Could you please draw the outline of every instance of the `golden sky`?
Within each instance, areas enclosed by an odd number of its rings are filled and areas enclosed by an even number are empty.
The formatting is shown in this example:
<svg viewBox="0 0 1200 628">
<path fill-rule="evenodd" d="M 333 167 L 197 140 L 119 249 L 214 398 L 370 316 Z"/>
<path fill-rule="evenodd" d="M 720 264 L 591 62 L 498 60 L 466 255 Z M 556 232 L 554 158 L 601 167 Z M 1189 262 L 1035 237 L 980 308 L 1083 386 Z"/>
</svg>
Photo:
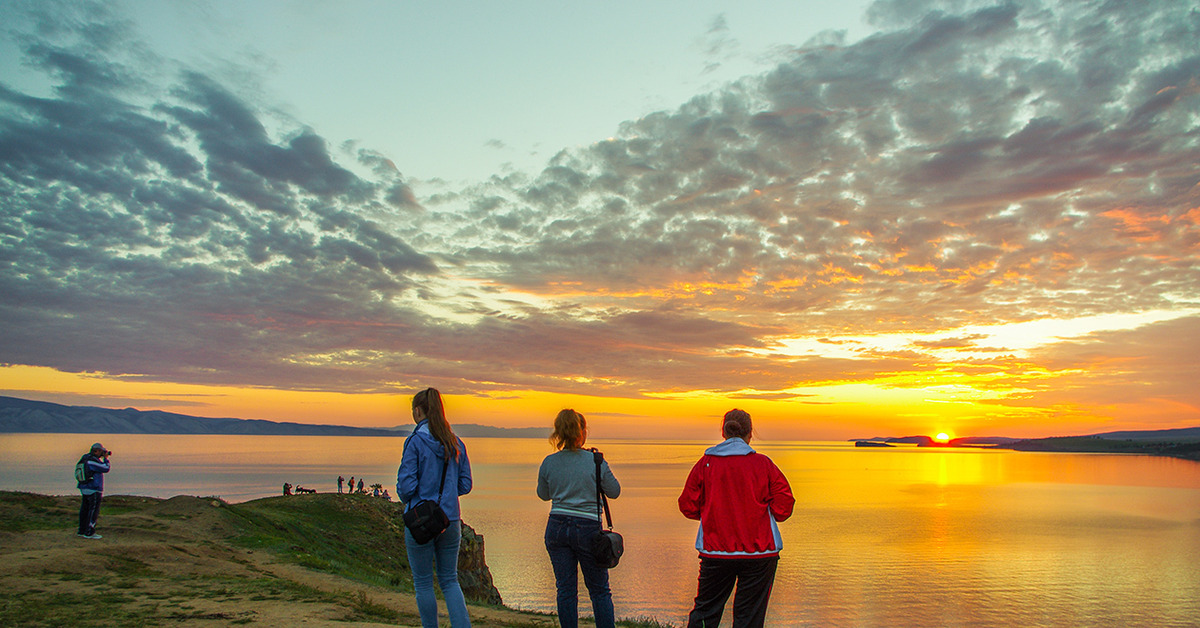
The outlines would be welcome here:
<svg viewBox="0 0 1200 628">
<path fill-rule="evenodd" d="M 453 92 L 425 93 L 407 60 L 418 54 L 358 22 L 371 16 L 348 9 L 335 28 L 364 34 L 356 48 L 318 34 L 315 16 L 286 11 L 287 42 L 245 30 L 228 6 L 192 15 L 206 38 L 184 55 L 161 14 L 148 21 L 142 4 L 64 4 L 72 20 L 31 4 L 10 9 L 0 48 L 0 394 L 77 405 L 167 410 L 186 414 L 369 426 L 405 424 L 409 394 L 431 385 L 444 391 L 451 421 L 509 426 L 547 425 L 562 406 L 585 412 L 598 436 L 712 438 L 720 415 L 733 406 L 751 411 L 761 438 L 816 439 L 922 434 L 1035 436 L 1200 426 L 1200 72 L 1187 3 L 1165 0 L 1142 3 L 1054 3 L 1035 11 L 1020 4 L 876 2 L 856 15 L 830 14 L 832 30 L 765 33 L 739 24 L 774 21 L 766 2 L 682 24 L 695 46 L 689 82 L 668 84 L 646 66 L 677 61 L 633 36 L 622 69 L 582 64 L 612 43 L 580 31 L 571 50 L 548 48 L 502 67 L 509 85 L 528 84 L 526 107 L 513 106 L 499 84 L 477 92 L 458 71 L 470 41 L 428 62 Z M 521 125 L 538 127 L 537 153 L 476 176 L 423 174 L 433 154 L 416 129 L 475 128 L 496 116 L 479 154 L 531 141 Z M 580 107 L 579 120 L 607 120 L 606 134 L 544 146 L 560 116 L 569 106 L 540 95 L 543 84 L 577 92 L 693 89 L 689 96 L 623 116 L 618 105 Z M 366 83 L 390 100 L 374 114 L 350 114 L 336 103 Z M 330 82 L 321 90 L 286 83 L 314 53 L 344 62 L 311 69 Z M 595 19 L 598 28 L 627 10 L 616 5 Z M 757 68 L 741 77 L 719 74 L 733 68 Z M 644 79 L 612 83 L 604 72 Z"/>
</svg>

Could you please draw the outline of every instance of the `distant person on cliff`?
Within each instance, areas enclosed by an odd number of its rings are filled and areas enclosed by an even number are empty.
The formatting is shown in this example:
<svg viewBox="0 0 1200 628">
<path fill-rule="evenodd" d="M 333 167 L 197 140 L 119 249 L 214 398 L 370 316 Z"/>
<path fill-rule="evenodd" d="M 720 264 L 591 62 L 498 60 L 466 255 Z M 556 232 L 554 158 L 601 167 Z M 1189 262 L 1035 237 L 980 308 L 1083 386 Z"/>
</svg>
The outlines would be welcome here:
<svg viewBox="0 0 1200 628">
<path fill-rule="evenodd" d="M 339 494 L 343 493 L 344 477 L 339 475 L 337 479 L 337 489 Z"/>
<path fill-rule="evenodd" d="M 363 479 L 359 478 L 357 485 L 357 492 L 360 493 L 365 493 L 364 487 L 364 483 Z"/>
<path fill-rule="evenodd" d="M 687 628 L 714 628 L 719 625 L 727 599 L 736 586 L 733 608 L 733 627 L 738 628 L 759 628 L 763 626 L 783 540 L 776 523 L 791 517 L 795 501 L 788 481 L 774 463 L 765 455 L 756 453 L 749 444 L 753 430 L 750 414 L 735 408 L 724 415 L 722 428 L 723 442 L 708 449 L 690 472 L 678 501 L 680 510 L 686 517 L 700 521 L 696 544 L 700 560 L 697 596 L 687 622 Z"/>
<path fill-rule="evenodd" d="M 575 628 L 578 623 L 578 590 L 577 573 L 581 571 L 591 599 L 596 628 L 614 628 L 615 614 L 609 582 L 608 570 L 595 562 L 592 552 L 592 540 L 601 530 L 600 514 L 596 511 L 598 502 L 595 458 L 591 451 L 582 449 L 587 437 L 586 418 L 572 409 L 564 409 L 557 415 L 550 441 L 558 451 L 546 457 L 539 468 L 536 493 L 541 499 L 552 503 L 544 537 L 556 581 L 559 624 L 564 628 Z M 621 487 L 605 460 L 601 465 L 601 490 L 610 498 L 618 498 Z"/>
<path fill-rule="evenodd" d="M 111 453 L 101 443 L 94 443 L 87 454 L 83 455 L 79 463 L 82 467 L 83 479 L 77 482 L 77 487 L 80 491 L 82 499 L 79 515 L 79 525 L 77 535 L 89 539 L 99 539 L 103 537 L 95 532 L 102 499 L 104 474 L 110 471 L 111 467 L 109 460 Z"/>
<path fill-rule="evenodd" d="M 433 586 L 435 566 L 438 583 L 444 598 L 452 628 L 467 628 L 471 625 L 457 571 L 461 534 L 459 497 L 472 490 L 472 475 L 465 445 L 454 433 L 446 417 L 440 392 L 433 388 L 428 388 L 415 395 L 412 401 L 412 414 L 416 427 L 404 443 L 402 459 L 397 476 L 397 495 L 407 508 L 426 500 L 436 501 L 450 521 L 449 527 L 427 543 L 418 544 L 406 526 L 405 540 L 417 604 L 423 628 L 438 628 L 438 608 Z M 445 481 L 443 489 L 443 469 Z"/>
<path fill-rule="evenodd" d="M 354 491 L 355 480 L 354 476 L 351 476 L 350 480 L 348 485 L 347 492 L 348 493 L 352 494 Z"/>
</svg>

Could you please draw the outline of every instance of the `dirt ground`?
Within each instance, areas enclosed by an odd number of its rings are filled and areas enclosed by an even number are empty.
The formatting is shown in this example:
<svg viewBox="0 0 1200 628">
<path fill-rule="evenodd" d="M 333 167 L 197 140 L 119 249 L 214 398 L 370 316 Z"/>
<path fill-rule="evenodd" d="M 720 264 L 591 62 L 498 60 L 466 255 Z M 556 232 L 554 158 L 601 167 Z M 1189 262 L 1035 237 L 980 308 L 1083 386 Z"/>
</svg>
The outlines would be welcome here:
<svg viewBox="0 0 1200 628">
<path fill-rule="evenodd" d="M 413 594 L 367 585 L 278 560 L 268 552 L 231 545 L 232 526 L 219 501 L 194 497 L 148 500 L 132 509 L 106 497 L 98 531 L 104 538 L 95 541 L 75 535 L 78 497 L 55 497 L 51 507 L 40 507 L 42 519 L 63 517 L 62 528 L 0 531 L 0 588 L 10 600 L 0 603 L 20 625 L 60 625 L 54 617 L 110 617 L 109 625 L 133 625 L 120 620 L 184 627 L 249 625 L 270 626 L 420 626 Z M 469 606 L 473 626 L 557 626 L 555 618 L 497 608 Z M 443 607 L 442 624 L 448 625 Z"/>
</svg>

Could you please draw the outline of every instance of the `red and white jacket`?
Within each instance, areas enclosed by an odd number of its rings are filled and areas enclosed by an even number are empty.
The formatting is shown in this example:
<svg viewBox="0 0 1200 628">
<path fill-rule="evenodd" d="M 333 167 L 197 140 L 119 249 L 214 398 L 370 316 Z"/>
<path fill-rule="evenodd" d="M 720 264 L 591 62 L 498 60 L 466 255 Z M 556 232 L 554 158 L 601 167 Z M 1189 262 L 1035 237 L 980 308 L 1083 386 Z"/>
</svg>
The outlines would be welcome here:
<svg viewBox="0 0 1200 628">
<path fill-rule="evenodd" d="M 686 517 L 701 521 L 695 546 L 702 557 L 721 558 L 756 558 L 777 556 L 783 545 L 777 522 L 791 517 L 795 501 L 786 478 L 768 456 L 756 453 L 742 438 L 731 438 L 708 449 L 691 471 L 678 501 L 680 510 Z"/>
</svg>

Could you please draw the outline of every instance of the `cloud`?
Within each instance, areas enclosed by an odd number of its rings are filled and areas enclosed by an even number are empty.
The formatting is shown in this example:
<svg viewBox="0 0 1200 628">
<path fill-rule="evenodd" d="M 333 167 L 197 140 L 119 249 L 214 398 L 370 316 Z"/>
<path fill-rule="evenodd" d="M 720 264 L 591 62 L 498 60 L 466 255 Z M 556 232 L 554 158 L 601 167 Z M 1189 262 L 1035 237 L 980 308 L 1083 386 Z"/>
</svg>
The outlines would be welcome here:
<svg viewBox="0 0 1200 628">
<path fill-rule="evenodd" d="M 933 330 L 983 318 L 1005 321 L 1172 307 L 1174 295 L 1195 293 L 1195 222 L 1187 212 L 1196 205 L 1194 96 L 1177 87 L 1197 81 L 1197 61 L 1186 42 L 1194 17 L 1171 2 L 1129 7 L 1014 3 L 983 5 L 957 14 L 925 4 L 876 5 L 899 25 L 853 44 L 806 49 L 761 79 L 750 78 L 678 108 L 626 123 L 617 137 L 581 150 L 565 151 L 531 182 L 482 184 L 471 195 L 488 199 L 487 210 L 470 218 L 510 219 L 521 235 L 515 242 L 466 250 L 467 257 L 501 270 L 492 279 L 551 292 L 565 277 L 606 292 L 660 291 L 710 312 L 781 314 L 809 332 L 831 323 L 881 331 L 903 327 Z M 1139 217 L 1139 226 L 1162 234 L 1130 237 L 1112 219 L 1118 206 Z"/>
<path fill-rule="evenodd" d="M 1028 392 L 1001 402 L 1015 407 L 1050 408 L 1078 411 L 1124 423 L 1171 426 L 1182 416 L 1194 423 L 1200 415 L 1200 394 L 1195 385 L 1195 356 L 1200 355 L 1200 317 L 1192 316 L 1147 325 L 1133 330 L 1097 332 L 1075 340 L 1059 342 L 1033 352 L 1028 361 L 1060 375 L 1049 381 L 1021 374 L 1020 369 L 1012 369 L 1010 385 Z"/>
<path fill-rule="evenodd" d="M 973 334 L 964 336 L 931 340 L 916 340 L 912 342 L 912 346 L 923 349 L 964 349 L 969 348 L 974 349 L 976 346 L 975 341 L 987 337 L 987 335 L 981 334 Z"/>
<path fill-rule="evenodd" d="M 854 359 L 774 354 L 780 340 L 910 333 L 918 349 L 973 348 L 974 337 L 924 341 L 918 336 L 977 322 L 997 323 L 1194 306 L 1199 289 L 1200 205 L 1196 174 L 1200 60 L 1193 50 L 1199 24 L 1189 6 L 1170 0 L 1129 3 L 896 1 L 875 2 L 868 16 L 879 31 L 855 43 L 825 34 L 770 71 L 621 125 L 611 139 L 561 151 L 538 173 L 506 173 L 461 189 L 408 182 L 382 152 L 329 141 L 316 129 L 282 118 L 220 75 L 175 66 L 134 45 L 120 45 L 121 21 L 97 5 L 67 26 L 27 29 L 19 37 L 25 60 L 53 86 L 47 95 L 0 84 L 0 293 L 0 361 L 169 381 L 366 392 L 433 384 L 451 391 L 504 394 L 522 389 L 623 396 L 709 391 L 762 399 L 791 398 L 802 388 L 944 367 L 922 351 L 860 351 Z M 718 17 L 709 36 L 713 54 L 729 52 L 728 26 Z M 1196 356 L 1162 348 L 1163 359 L 1194 373 Z M 1080 360 L 1063 346 L 1037 360 Z M 1013 356 L 998 356 L 989 369 L 1017 369 Z M 1107 337 L 1111 347 L 1140 335 Z"/>
<path fill-rule="evenodd" d="M 0 85 L 0 186 L 5 198 L 0 226 L 6 270 L 0 278 L 5 300 L 0 312 L 5 327 L 3 362 L 52 366 L 66 371 L 100 371 L 173 381 L 274 385 L 323 386 L 319 370 L 296 364 L 296 351 L 341 349 L 346 335 L 335 330 L 318 340 L 319 320 L 344 320 L 356 325 L 424 319 L 390 303 L 392 298 L 439 271 L 437 264 L 371 217 L 382 212 L 403 213 L 419 207 L 394 168 L 364 179 L 336 162 L 323 137 L 303 128 L 280 140 L 270 137 L 258 108 L 209 77 L 185 70 L 166 87 L 151 82 L 165 62 L 139 75 L 107 42 L 107 28 L 87 28 L 25 46 L 30 63 L 58 79 L 52 96 L 37 97 Z"/>
</svg>

